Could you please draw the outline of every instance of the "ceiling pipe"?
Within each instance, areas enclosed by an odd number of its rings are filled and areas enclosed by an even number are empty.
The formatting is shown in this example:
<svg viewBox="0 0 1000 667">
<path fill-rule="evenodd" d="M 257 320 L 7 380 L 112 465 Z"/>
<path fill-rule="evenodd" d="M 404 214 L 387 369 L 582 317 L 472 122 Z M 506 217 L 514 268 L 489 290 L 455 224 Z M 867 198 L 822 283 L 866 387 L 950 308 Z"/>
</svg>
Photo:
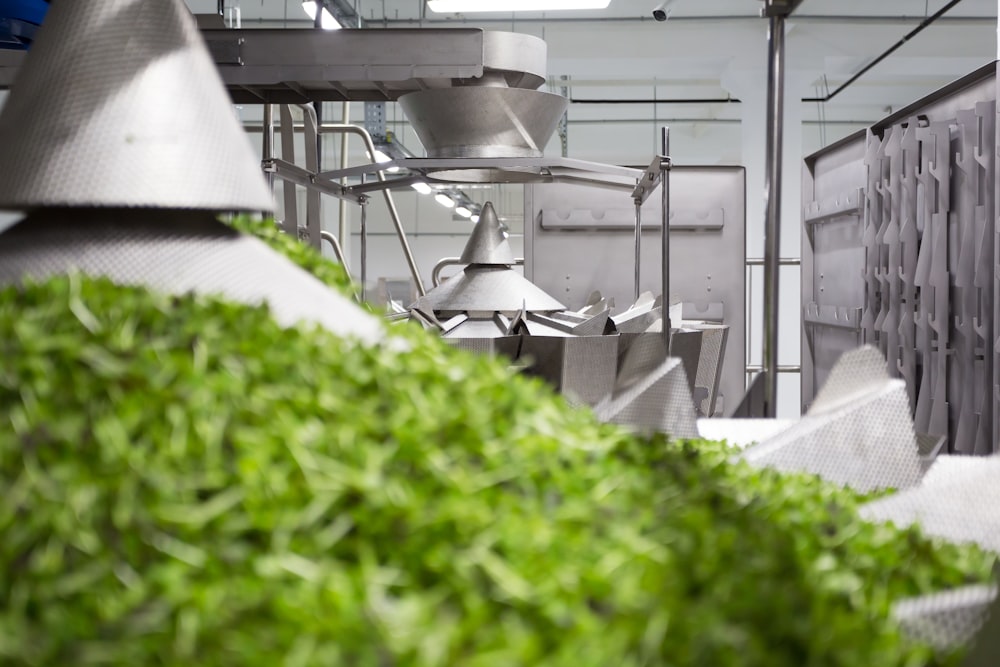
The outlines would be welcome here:
<svg viewBox="0 0 1000 667">
<path fill-rule="evenodd" d="M 824 103 L 829 101 L 905 44 L 911 39 L 940 18 L 953 7 L 961 2 L 961 0 L 951 0 L 937 12 L 923 20 L 917 27 L 908 33 L 895 44 L 875 58 L 832 92 L 823 97 L 802 98 L 801 102 L 813 102 Z"/>
</svg>

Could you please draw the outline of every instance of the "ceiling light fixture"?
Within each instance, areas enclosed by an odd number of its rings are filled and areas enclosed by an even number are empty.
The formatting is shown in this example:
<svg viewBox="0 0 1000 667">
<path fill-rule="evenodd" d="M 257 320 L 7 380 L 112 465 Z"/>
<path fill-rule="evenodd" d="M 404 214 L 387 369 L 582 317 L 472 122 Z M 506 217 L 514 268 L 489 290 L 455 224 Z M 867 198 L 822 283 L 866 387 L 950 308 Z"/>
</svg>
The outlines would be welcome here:
<svg viewBox="0 0 1000 667">
<path fill-rule="evenodd" d="M 438 203 L 447 208 L 453 208 L 455 205 L 455 201 L 451 197 L 444 193 L 438 193 L 435 197 L 435 199 Z"/>
<path fill-rule="evenodd" d="M 374 161 L 379 164 L 391 162 L 392 158 L 382 151 L 378 149 L 375 149 L 374 154 Z M 399 167 L 392 166 L 385 170 L 391 173 L 399 172 Z M 372 154 L 366 152 L 367 157 L 372 160 Z"/>
<path fill-rule="evenodd" d="M 321 24 L 322 29 L 327 30 L 338 30 L 342 28 L 341 24 L 336 19 L 324 5 L 322 13 Z M 313 0 L 304 0 L 302 3 L 302 8 L 311 19 L 315 21 L 317 9 L 317 3 Z"/>
<path fill-rule="evenodd" d="M 428 0 L 427 5 L 430 10 L 437 13 L 510 12 L 543 11 L 605 9 L 609 6 L 610 0 Z"/>
<path fill-rule="evenodd" d="M 424 182 L 420 181 L 412 184 L 411 183 L 411 187 L 419 193 L 425 195 L 431 194 L 432 190 L 431 186 Z"/>
<path fill-rule="evenodd" d="M 464 218 L 471 218 L 472 214 L 471 210 L 465 206 L 459 206 L 455 209 L 455 213 Z"/>
</svg>

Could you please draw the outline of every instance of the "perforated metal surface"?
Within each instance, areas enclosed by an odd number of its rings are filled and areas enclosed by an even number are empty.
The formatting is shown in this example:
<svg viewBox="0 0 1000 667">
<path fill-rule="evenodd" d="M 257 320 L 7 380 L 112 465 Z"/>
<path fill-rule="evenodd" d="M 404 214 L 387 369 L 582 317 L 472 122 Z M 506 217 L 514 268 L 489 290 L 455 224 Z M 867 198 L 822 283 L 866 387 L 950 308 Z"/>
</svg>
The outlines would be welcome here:
<svg viewBox="0 0 1000 667">
<path fill-rule="evenodd" d="M 988 618 L 989 607 L 996 598 L 997 586 L 977 585 L 899 601 L 892 607 L 892 615 L 907 635 L 916 640 L 944 650 L 952 649 L 969 644 Z"/>
<path fill-rule="evenodd" d="M 220 210 L 272 210 L 273 202 L 246 135 L 242 130 L 215 67 L 182 0 L 102 0 L 98 2 L 55 2 L 0 114 L 0 144 L 4 149 L 0 167 L 0 207 L 22 210 L 44 206 L 145 207 Z"/>
<path fill-rule="evenodd" d="M 698 438 L 698 432 L 694 407 L 681 360 L 674 358 L 663 360 L 646 372 L 636 372 L 643 367 L 648 358 L 634 364 L 626 362 L 626 366 L 632 370 L 627 373 L 621 372 L 613 394 L 594 407 L 595 412 L 601 420 L 631 427 L 641 432 L 662 432 L 677 438 Z M 645 352 L 633 347 L 628 357 Z"/>
<path fill-rule="evenodd" d="M 682 326 L 702 331 L 701 353 L 699 358 L 695 380 L 695 398 L 699 416 L 713 416 L 716 412 L 715 407 L 728 332 L 728 326 L 700 324 L 692 325 L 682 322 Z"/>
<path fill-rule="evenodd" d="M 236 302 L 253 304 L 268 303 L 276 320 L 286 326 L 301 321 L 314 322 L 338 334 L 354 336 L 367 341 L 376 341 L 385 334 L 381 322 L 326 286 L 257 239 L 241 235 L 216 221 L 210 213 L 106 210 L 66 211 L 50 210 L 34 214 L 0 234 L 0 284 L 17 283 L 28 277 L 39 279 L 74 271 L 93 276 L 106 277 L 120 284 L 141 285 L 157 291 L 174 294 L 188 293 L 219 295 Z"/>
<path fill-rule="evenodd" d="M 905 383 L 888 378 L 884 360 L 877 349 L 866 347 L 845 354 L 832 370 L 829 378 L 810 410 L 798 423 L 775 437 L 745 450 L 742 455 L 751 463 L 791 472 L 808 472 L 863 492 L 889 488 L 904 488 L 917 485 L 922 474 Z"/>
<path fill-rule="evenodd" d="M 975 543 L 988 550 L 1000 553 L 1000 515 L 995 508 L 1000 507 L 1000 455 L 986 458 L 971 458 L 964 460 L 954 457 L 940 457 L 928 471 L 926 481 L 917 487 L 865 505 L 860 508 L 861 516 L 872 521 L 890 521 L 898 525 L 918 524 L 926 534 L 959 543 Z"/>
</svg>

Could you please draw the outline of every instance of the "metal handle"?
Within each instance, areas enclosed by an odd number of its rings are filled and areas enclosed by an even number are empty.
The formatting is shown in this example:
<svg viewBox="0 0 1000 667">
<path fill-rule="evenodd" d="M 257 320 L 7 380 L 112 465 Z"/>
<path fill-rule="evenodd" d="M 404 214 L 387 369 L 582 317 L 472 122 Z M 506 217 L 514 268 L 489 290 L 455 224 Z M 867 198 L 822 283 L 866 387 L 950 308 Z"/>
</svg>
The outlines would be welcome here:
<svg viewBox="0 0 1000 667">
<path fill-rule="evenodd" d="M 433 286 L 436 287 L 440 286 L 442 282 L 440 278 L 441 271 L 448 266 L 464 266 L 466 262 L 462 262 L 460 258 L 456 257 L 447 257 L 439 260 L 433 268 L 431 277 Z M 514 265 L 523 266 L 525 263 L 525 258 L 515 258 Z"/>
</svg>

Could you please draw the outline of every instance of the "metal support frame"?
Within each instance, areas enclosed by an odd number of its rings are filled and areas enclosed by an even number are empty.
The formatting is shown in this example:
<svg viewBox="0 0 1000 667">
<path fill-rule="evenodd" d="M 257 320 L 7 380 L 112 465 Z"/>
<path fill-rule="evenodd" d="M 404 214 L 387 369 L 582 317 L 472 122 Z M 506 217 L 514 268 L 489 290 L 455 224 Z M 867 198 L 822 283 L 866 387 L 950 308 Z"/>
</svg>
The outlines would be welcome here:
<svg viewBox="0 0 1000 667">
<path fill-rule="evenodd" d="M 778 358 L 778 323 L 779 281 L 782 157 L 784 100 L 785 19 L 799 3 L 793 0 L 766 0 L 763 15 L 769 18 L 768 43 L 768 82 L 765 205 L 764 292 L 763 314 L 764 318 L 763 352 L 764 384 L 763 417 L 776 417 Z"/>
<path fill-rule="evenodd" d="M 661 229 L 662 259 L 661 277 L 662 283 L 662 309 L 664 344 L 667 350 L 670 351 L 671 324 L 669 312 L 670 296 L 670 234 L 669 229 L 670 207 L 670 172 L 671 164 L 669 140 L 669 127 L 664 126 L 662 130 L 662 155 L 659 161 L 659 173 L 661 184 L 661 203 L 662 225 Z"/>
</svg>

